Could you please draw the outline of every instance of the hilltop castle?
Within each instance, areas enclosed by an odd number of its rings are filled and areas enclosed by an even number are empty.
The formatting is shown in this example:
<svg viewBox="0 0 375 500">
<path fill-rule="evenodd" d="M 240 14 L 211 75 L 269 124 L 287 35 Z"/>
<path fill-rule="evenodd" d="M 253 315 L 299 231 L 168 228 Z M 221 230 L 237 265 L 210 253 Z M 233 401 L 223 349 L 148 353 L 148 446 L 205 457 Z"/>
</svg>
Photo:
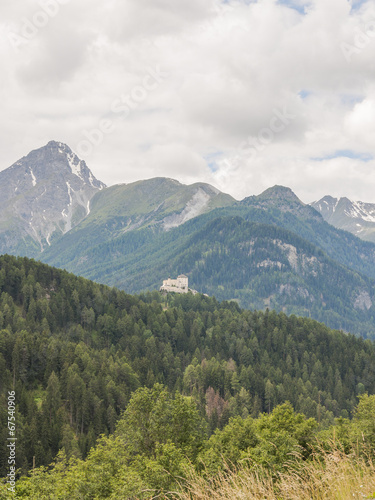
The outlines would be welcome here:
<svg viewBox="0 0 375 500">
<path fill-rule="evenodd" d="M 188 277 L 185 275 L 178 275 L 177 279 L 173 279 L 169 278 L 163 281 L 163 285 L 160 287 L 160 291 L 165 293 L 172 292 L 183 294 L 188 293 L 195 295 L 199 293 L 197 290 L 192 289 L 188 287 Z M 207 293 L 202 295 L 208 297 Z"/>
<path fill-rule="evenodd" d="M 174 279 L 168 278 L 169 279 L 163 281 L 163 285 L 161 286 L 160 291 L 170 292 L 181 293 L 187 293 L 189 292 L 188 283 L 188 277 L 184 275 L 180 275 L 176 278 L 178 279 Z"/>
</svg>

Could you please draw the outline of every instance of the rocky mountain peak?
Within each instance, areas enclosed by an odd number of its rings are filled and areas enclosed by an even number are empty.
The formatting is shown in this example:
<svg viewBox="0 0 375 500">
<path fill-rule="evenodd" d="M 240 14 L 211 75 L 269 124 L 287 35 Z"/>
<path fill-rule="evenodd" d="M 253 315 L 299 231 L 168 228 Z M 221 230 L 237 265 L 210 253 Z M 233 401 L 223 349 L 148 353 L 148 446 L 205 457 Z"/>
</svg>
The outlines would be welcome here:
<svg viewBox="0 0 375 500">
<path fill-rule="evenodd" d="M 280 185 L 276 185 L 266 190 L 257 197 L 260 200 L 279 200 L 296 202 L 304 206 L 304 204 L 295 194 L 289 187 L 285 187 Z"/>
<path fill-rule="evenodd" d="M 275 209 L 281 212 L 287 213 L 291 213 L 305 222 L 308 220 L 313 221 L 322 220 L 322 216 L 309 205 L 307 205 L 300 200 L 290 188 L 278 185 L 275 185 L 257 196 L 251 196 L 241 201 L 239 204 L 261 210 Z"/>
<path fill-rule="evenodd" d="M 90 202 L 94 194 L 105 187 L 103 183 L 96 179 L 84 161 L 79 158 L 65 143 L 50 140 L 47 145 L 32 151 L 26 156 L 17 161 L 10 167 L 0 172 L 0 254 L 3 248 L 19 251 L 19 244 L 28 241 L 27 245 L 36 244 L 36 248 L 43 251 L 49 245 L 52 239 L 62 235 L 80 222 L 90 211 Z"/>
<path fill-rule="evenodd" d="M 76 177 L 75 181 L 79 180 L 83 183 L 95 188 L 100 189 L 106 186 L 94 177 L 92 173 L 83 160 L 79 159 L 69 146 L 61 142 L 51 141 L 45 146 L 30 152 L 27 156 L 18 161 L 10 167 L 13 170 L 22 170 L 31 180 L 33 187 L 39 182 L 54 175 L 66 177 L 72 174 Z M 13 177 L 15 172 L 12 172 Z"/>
<path fill-rule="evenodd" d="M 375 242 L 375 204 L 367 203 L 360 201 L 353 201 L 345 197 L 338 198 L 334 198 L 330 196 L 325 196 L 322 199 L 311 204 L 324 218 L 329 223 L 337 228 L 346 230 L 365 240 Z"/>
</svg>

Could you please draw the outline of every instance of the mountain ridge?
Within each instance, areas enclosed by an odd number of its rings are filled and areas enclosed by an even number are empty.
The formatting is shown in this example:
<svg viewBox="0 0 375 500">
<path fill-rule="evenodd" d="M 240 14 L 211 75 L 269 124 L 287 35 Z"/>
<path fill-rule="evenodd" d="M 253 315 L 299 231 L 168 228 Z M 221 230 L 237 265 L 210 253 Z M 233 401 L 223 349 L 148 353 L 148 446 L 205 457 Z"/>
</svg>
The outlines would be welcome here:
<svg viewBox="0 0 375 500">
<path fill-rule="evenodd" d="M 0 251 L 27 252 L 36 255 L 47 247 L 51 245 L 51 241 L 66 233 L 89 213 L 91 197 L 106 186 L 96 179 L 84 161 L 79 159 L 67 145 L 56 141 L 50 141 L 47 145 L 32 151 L 28 154 L 0 173 Z"/>
<path fill-rule="evenodd" d="M 194 288 L 224 300 L 235 299 L 242 307 L 273 308 L 291 313 L 311 316 L 335 328 L 351 329 L 357 333 L 374 335 L 373 310 L 375 306 L 375 245 L 358 239 L 350 233 L 336 229 L 325 221 L 322 215 L 311 206 L 302 202 L 289 187 L 275 185 L 257 196 L 251 196 L 238 201 L 207 183 L 183 184 L 174 179 L 159 177 L 106 187 L 99 181 L 92 187 L 89 168 L 76 157 L 68 147 L 53 140 L 44 149 L 44 157 L 49 154 L 53 163 L 58 158 L 65 160 L 63 167 L 71 180 L 62 179 L 67 188 L 69 205 L 69 185 L 79 181 L 93 188 L 92 197 L 80 204 L 81 213 L 64 233 L 60 226 L 60 234 L 32 255 L 48 263 L 100 282 L 136 293 L 152 288 L 159 289 L 161 283 L 168 275 L 184 273 L 188 275 Z M 39 182 L 39 172 L 24 161 L 17 162 L 23 166 L 28 188 L 34 194 Z M 52 164 L 52 173 L 61 163 Z"/>
<path fill-rule="evenodd" d="M 335 198 L 328 195 L 317 201 L 310 203 L 322 216 L 325 220 L 336 228 L 345 230 L 366 241 L 375 242 L 375 204 L 352 200 L 346 197 Z"/>
</svg>

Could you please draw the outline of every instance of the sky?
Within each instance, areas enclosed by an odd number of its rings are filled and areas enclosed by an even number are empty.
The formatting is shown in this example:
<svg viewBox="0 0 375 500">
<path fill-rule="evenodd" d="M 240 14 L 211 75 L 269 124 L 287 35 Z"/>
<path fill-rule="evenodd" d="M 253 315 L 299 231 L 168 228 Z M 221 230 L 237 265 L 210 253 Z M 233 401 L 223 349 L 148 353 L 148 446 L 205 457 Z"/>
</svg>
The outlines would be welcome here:
<svg viewBox="0 0 375 500">
<path fill-rule="evenodd" d="M 261 192 L 274 184 L 289 186 L 306 204 L 327 194 L 375 203 L 375 1 L 323 0 L 146 0 L 6 0 L 0 3 L 0 86 L 1 98 L 0 131 L 0 170 L 7 168 L 23 156 L 53 140 L 64 142 L 84 160 L 97 178 L 109 185 L 160 176 L 174 178 L 184 183 L 207 182 L 238 199 Z"/>
</svg>

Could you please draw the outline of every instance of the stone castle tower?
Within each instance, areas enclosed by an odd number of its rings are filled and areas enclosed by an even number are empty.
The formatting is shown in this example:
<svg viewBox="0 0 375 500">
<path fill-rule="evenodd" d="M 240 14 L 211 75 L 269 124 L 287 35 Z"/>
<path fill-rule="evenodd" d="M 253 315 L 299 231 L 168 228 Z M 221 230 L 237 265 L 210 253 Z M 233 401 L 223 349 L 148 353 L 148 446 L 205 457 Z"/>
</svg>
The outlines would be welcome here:
<svg viewBox="0 0 375 500">
<path fill-rule="evenodd" d="M 174 279 L 168 278 L 169 279 L 163 281 L 163 285 L 161 286 L 160 291 L 170 292 L 181 293 L 188 293 L 189 290 L 188 285 L 188 277 L 184 275 L 180 275 L 176 278 L 178 279 Z"/>
</svg>

